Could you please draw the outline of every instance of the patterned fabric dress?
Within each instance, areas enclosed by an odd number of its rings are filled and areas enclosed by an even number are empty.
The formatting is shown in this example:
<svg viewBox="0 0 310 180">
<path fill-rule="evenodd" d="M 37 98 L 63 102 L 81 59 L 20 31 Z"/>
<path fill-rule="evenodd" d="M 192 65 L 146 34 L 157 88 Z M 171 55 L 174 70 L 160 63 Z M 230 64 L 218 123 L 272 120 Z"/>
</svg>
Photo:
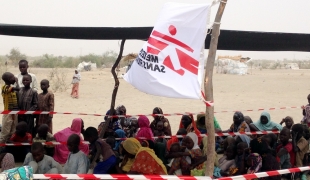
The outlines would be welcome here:
<svg viewBox="0 0 310 180">
<path fill-rule="evenodd" d="M 38 96 L 38 110 L 41 111 L 54 111 L 54 94 L 51 92 L 47 92 L 46 94 L 42 93 L 41 92 Z M 43 124 L 46 124 L 49 126 L 49 132 L 52 133 L 52 121 L 49 121 L 51 122 L 47 124 L 48 118 L 53 118 L 53 114 L 39 114 L 38 117 L 36 124 L 37 126 L 38 127 Z"/>
</svg>

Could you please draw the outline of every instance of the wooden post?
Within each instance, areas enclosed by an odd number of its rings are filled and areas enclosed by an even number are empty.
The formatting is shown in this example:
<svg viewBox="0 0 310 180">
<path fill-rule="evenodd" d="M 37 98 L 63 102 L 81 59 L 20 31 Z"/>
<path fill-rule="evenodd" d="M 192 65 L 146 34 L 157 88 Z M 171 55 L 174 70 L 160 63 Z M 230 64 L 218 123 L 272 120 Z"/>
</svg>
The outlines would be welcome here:
<svg viewBox="0 0 310 180">
<path fill-rule="evenodd" d="M 120 84 L 116 73 L 116 68 L 117 68 L 119 63 L 122 58 L 122 57 L 124 46 L 126 39 L 122 39 L 120 47 L 120 51 L 118 56 L 114 64 L 111 69 L 111 72 L 114 78 L 115 84 L 112 95 L 110 110 L 110 116 L 113 115 L 114 110 L 115 106 L 115 102 L 119 85 Z M 108 118 L 100 134 L 99 135 L 100 138 L 103 138 L 107 128 L 111 120 L 111 118 Z"/>
<path fill-rule="evenodd" d="M 221 0 L 215 19 L 212 31 L 211 40 L 209 50 L 206 67 L 205 72 L 205 89 L 206 101 L 213 101 L 213 86 L 212 81 L 214 65 L 217 48 L 218 42 L 218 38 L 220 31 L 220 24 L 221 20 L 227 1 L 228 0 Z M 214 166 L 215 156 L 215 140 L 214 119 L 213 121 L 214 115 L 214 107 L 208 107 L 207 105 L 206 110 L 206 118 L 205 122 L 208 135 L 208 142 L 207 153 L 208 155 L 206 164 L 205 175 L 208 176 L 213 177 Z"/>
</svg>

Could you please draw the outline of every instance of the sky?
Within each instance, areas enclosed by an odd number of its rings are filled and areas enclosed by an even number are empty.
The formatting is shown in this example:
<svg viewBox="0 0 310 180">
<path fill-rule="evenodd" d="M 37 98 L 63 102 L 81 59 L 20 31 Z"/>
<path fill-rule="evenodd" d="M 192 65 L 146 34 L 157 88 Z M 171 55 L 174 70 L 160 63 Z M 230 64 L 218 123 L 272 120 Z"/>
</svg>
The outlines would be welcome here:
<svg viewBox="0 0 310 180">
<path fill-rule="evenodd" d="M 55 26 L 61 26 L 126 27 L 134 27 L 153 26 L 155 23 L 161 9 L 165 2 L 196 3 L 211 3 L 213 0 L 106 0 L 94 0 L 90 1 L 78 0 L 55 0 L 51 1 L 33 0 L 22 1 L 14 0 L 0 0 L 0 23 L 30 25 Z M 310 34 L 310 13 L 309 9 L 310 5 L 310 0 L 301 0 L 297 1 L 289 0 L 228 0 L 221 22 L 221 29 L 234 30 L 254 31 L 277 32 L 305 33 Z M 101 54 L 109 50 L 119 51 L 119 45 L 120 41 L 86 40 L 71 40 L 40 38 L 21 37 L 5 36 L 0 36 L 0 55 L 8 54 L 11 48 L 16 47 L 23 53 L 29 56 L 38 56 L 46 53 L 58 56 L 73 56 L 86 55 L 90 53 Z M 232 51 L 218 51 L 216 55 L 241 55 L 257 59 L 306 59 L 310 60 L 310 53 L 302 52 L 254 52 Z M 137 53 L 141 48 L 144 42 L 139 40 L 130 40 L 125 43 L 124 55 L 132 52 Z M 210 21 L 213 22 L 218 6 L 216 5 L 211 8 L 211 17 Z"/>
</svg>

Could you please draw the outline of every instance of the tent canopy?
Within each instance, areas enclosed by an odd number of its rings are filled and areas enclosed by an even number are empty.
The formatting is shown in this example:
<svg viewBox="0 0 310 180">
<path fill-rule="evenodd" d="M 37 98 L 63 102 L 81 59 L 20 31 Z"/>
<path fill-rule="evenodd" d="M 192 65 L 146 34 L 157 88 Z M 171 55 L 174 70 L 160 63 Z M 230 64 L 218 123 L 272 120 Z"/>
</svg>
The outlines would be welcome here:
<svg viewBox="0 0 310 180">
<path fill-rule="evenodd" d="M 127 39 L 144 40 L 148 39 L 153 27 L 68 27 L 46 26 L 15 25 L 11 24 L 0 24 L 0 35 L 18 36 L 33 37 L 50 38 L 73 39 L 96 40 L 112 40 Z M 299 51 L 310 52 L 310 34 L 289 33 L 262 32 L 227 30 L 221 30 L 219 38 L 218 50 L 229 50 L 252 51 Z M 205 48 L 208 49 L 210 44 L 210 35 L 208 35 L 205 41 Z"/>
</svg>

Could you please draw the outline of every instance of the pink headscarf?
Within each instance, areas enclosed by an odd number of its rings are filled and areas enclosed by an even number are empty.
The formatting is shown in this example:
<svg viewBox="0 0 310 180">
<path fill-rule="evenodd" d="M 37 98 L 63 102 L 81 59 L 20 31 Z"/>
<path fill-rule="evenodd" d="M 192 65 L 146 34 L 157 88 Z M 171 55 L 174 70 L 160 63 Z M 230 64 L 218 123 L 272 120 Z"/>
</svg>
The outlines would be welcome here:
<svg viewBox="0 0 310 180">
<path fill-rule="evenodd" d="M 82 119 L 80 118 L 76 118 L 74 119 L 73 119 L 71 127 L 66 128 L 54 134 L 54 137 L 57 142 L 67 142 L 68 139 L 70 135 L 75 134 L 79 135 L 81 139 L 81 141 L 83 141 L 83 137 L 79 134 L 81 134 L 82 124 Z M 61 164 L 62 164 L 66 163 L 69 153 L 70 153 L 67 147 L 67 145 L 56 145 L 55 148 L 54 159 Z M 88 155 L 89 151 L 89 148 L 87 144 L 80 144 L 79 149 L 87 155 Z"/>
<path fill-rule="evenodd" d="M 145 116 L 140 116 L 138 119 L 138 124 L 140 129 L 139 130 L 136 136 L 136 137 L 140 142 L 141 140 L 142 139 L 138 139 L 143 137 L 149 140 L 153 140 L 153 135 L 152 131 L 150 127 L 150 123 L 149 119 Z"/>
</svg>

